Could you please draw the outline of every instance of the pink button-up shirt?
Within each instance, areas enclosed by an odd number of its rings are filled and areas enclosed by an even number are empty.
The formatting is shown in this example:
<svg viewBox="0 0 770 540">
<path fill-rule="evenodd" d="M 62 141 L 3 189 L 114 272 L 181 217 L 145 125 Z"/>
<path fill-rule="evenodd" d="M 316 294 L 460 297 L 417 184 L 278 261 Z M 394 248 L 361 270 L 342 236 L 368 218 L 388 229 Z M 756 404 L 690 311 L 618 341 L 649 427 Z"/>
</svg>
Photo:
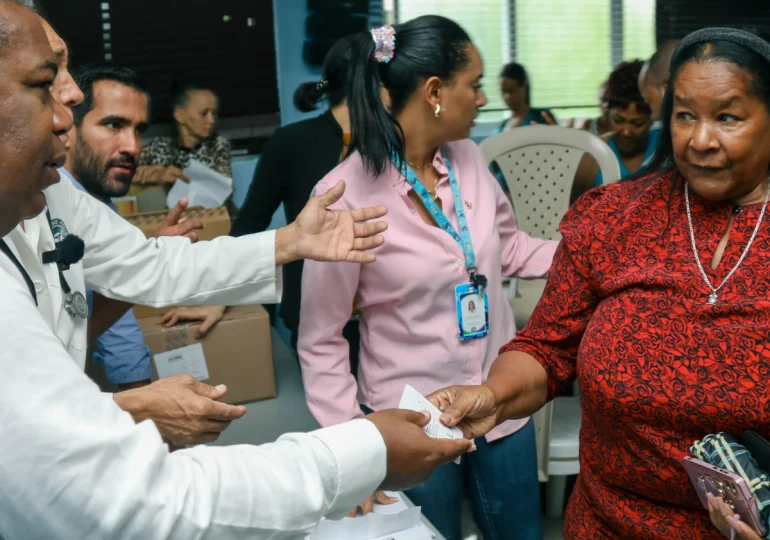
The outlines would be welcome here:
<svg viewBox="0 0 770 540">
<path fill-rule="evenodd" d="M 455 301 L 455 286 L 470 282 L 462 250 L 451 235 L 439 228 L 425 223 L 408 197 L 411 186 L 393 166 L 377 179 L 365 170 L 360 154 L 354 153 L 317 184 L 315 194 L 325 193 L 342 178 L 347 182 L 346 192 L 335 208 L 358 208 L 383 204 L 388 208 L 385 244 L 376 250 L 377 261 L 371 264 L 305 262 L 298 348 L 309 409 L 324 427 L 362 416 L 360 403 L 374 410 L 397 407 L 406 383 L 426 395 L 449 385 L 478 385 L 485 380 L 500 347 L 515 335 L 514 317 L 502 285 L 502 277 L 542 278 L 549 271 L 557 242 L 533 238 L 518 230 L 510 202 L 489 170 L 477 145 L 469 140 L 445 144 L 444 148 L 459 183 L 479 271 L 488 278 L 490 332 L 486 337 L 469 341 L 460 340 Z M 359 297 L 361 343 L 358 385 L 350 371 L 348 342 L 341 336 L 357 293 Z M 441 176 L 437 189 L 446 217 L 459 230 L 446 166 L 439 150 L 432 164 Z M 517 431 L 527 420 L 506 421 L 486 437 L 491 441 Z"/>
</svg>

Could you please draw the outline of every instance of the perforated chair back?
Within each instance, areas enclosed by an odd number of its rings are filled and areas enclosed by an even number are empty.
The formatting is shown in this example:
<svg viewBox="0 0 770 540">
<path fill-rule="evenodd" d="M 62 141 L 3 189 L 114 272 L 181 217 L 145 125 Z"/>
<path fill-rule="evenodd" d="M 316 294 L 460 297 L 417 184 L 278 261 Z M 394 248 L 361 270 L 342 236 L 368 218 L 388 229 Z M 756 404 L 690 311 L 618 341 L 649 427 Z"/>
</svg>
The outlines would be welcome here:
<svg viewBox="0 0 770 540">
<path fill-rule="evenodd" d="M 600 138 L 586 131 L 577 129 L 552 126 L 529 126 L 509 130 L 486 139 L 479 145 L 488 163 L 497 162 L 504 175 L 510 191 L 519 228 L 533 237 L 556 240 L 562 239 L 557 227 L 568 208 L 572 188 L 579 162 L 585 153 L 592 155 L 599 165 L 606 183 L 612 183 L 620 179 L 620 166 L 612 149 Z"/>
</svg>

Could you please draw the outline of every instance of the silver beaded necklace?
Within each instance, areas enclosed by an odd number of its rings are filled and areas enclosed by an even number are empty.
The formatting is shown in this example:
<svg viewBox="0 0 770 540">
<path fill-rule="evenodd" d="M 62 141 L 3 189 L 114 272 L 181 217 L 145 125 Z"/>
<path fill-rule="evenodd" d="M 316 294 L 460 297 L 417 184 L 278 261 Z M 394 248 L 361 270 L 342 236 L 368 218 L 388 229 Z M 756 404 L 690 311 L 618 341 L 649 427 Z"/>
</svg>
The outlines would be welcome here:
<svg viewBox="0 0 770 540">
<path fill-rule="evenodd" d="M 685 197 L 686 207 L 689 229 L 693 252 L 696 263 L 705 282 L 711 292 L 708 298 L 707 303 L 711 305 L 716 305 L 718 298 L 718 292 L 732 276 L 745 259 L 761 225 L 770 196 L 770 185 L 766 186 L 766 196 L 756 225 L 744 251 L 735 265 L 727 275 L 719 286 L 715 288 L 711 283 L 701 263 L 697 248 L 691 214 L 689 195 L 689 187 L 687 182 L 685 182 Z"/>
</svg>

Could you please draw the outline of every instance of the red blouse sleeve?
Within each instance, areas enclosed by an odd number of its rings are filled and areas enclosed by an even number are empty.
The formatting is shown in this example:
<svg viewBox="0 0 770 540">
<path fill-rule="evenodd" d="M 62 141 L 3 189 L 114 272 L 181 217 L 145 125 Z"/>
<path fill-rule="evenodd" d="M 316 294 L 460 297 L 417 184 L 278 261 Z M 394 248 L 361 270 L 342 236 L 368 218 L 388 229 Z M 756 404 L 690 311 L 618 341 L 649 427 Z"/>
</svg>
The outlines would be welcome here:
<svg viewBox="0 0 770 540">
<path fill-rule="evenodd" d="M 544 292 L 528 323 L 500 352 L 519 351 L 529 354 L 542 364 L 548 374 L 549 385 L 548 400 L 553 399 L 571 384 L 576 376 L 576 361 L 579 345 L 599 301 L 591 260 L 591 253 L 594 248 L 602 248 L 594 228 L 606 224 L 613 197 L 609 193 L 614 185 L 589 191 L 572 206 L 560 224 L 560 231 L 563 237 L 557 249 Z"/>
</svg>

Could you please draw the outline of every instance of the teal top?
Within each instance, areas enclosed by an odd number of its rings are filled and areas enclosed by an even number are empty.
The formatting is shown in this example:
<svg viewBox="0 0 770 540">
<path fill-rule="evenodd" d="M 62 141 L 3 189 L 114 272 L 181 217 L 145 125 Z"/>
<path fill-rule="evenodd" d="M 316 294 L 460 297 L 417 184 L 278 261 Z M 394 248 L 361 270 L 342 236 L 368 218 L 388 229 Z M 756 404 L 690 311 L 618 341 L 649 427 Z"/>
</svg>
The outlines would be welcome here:
<svg viewBox="0 0 770 540">
<path fill-rule="evenodd" d="M 543 125 L 547 125 L 548 123 L 544 114 L 545 112 L 551 119 L 556 120 L 552 112 L 548 109 L 530 108 L 529 112 L 516 127 L 524 127 L 535 123 Z M 504 119 L 495 132 L 495 134 L 502 133 L 505 129 L 506 124 L 508 123 L 509 119 Z"/>
<path fill-rule="evenodd" d="M 640 169 L 647 165 L 651 160 L 659 141 L 660 135 L 660 129 L 651 129 L 648 133 L 648 143 L 643 161 Z M 620 152 L 613 138 L 611 138 L 608 144 L 615 154 L 617 156 L 621 172 L 621 180 L 629 177 L 636 173 L 639 170 L 630 171 L 625 165 L 620 157 Z M 603 185 L 603 176 L 601 170 L 600 170 L 596 178 L 594 188 Z"/>
</svg>

